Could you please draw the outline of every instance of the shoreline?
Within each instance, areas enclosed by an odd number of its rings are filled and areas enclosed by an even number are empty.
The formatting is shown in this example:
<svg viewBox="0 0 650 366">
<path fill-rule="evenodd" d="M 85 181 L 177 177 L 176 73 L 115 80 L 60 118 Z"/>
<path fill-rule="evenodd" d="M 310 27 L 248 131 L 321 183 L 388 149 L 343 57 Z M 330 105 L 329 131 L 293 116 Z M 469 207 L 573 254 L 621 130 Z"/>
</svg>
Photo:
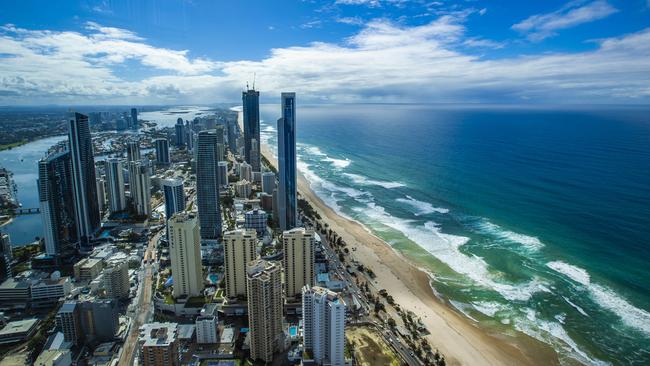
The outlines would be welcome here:
<svg viewBox="0 0 650 366">
<path fill-rule="evenodd" d="M 448 304 L 436 297 L 432 288 L 429 275 L 425 270 L 419 268 L 362 224 L 338 214 L 317 196 L 304 176 L 298 172 L 298 191 L 312 206 L 333 231 L 337 232 L 352 250 L 349 255 L 353 259 L 372 269 L 377 277 L 371 281 L 376 288 L 385 289 L 396 299 L 401 308 L 418 314 L 430 333 L 426 337 L 434 349 L 438 348 L 449 365 L 535 365 L 541 359 L 547 364 L 559 364 L 558 355 L 552 347 L 523 334 L 513 337 L 503 334 L 493 334 L 476 323 L 458 313 Z M 277 169 L 277 163 L 267 144 L 261 146 L 261 154 Z"/>
</svg>

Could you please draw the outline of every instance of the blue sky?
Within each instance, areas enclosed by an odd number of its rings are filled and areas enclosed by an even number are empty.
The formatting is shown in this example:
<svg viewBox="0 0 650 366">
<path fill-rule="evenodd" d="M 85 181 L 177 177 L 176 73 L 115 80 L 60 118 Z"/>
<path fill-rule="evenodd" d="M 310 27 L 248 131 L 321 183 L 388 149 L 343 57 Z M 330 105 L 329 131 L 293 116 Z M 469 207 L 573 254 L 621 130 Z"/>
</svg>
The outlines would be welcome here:
<svg viewBox="0 0 650 366">
<path fill-rule="evenodd" d="M 295 90 L 303 101 L 322 102 L 597 103 L 648 103 L 650 99 L 650 0 L 498 1 L 463 0 L 455 1 L 357 0 L 305 1 L 216 1 L 182 0 L 50 2 L 21 0 L 0 3 L 0 104 L 145 104 L 237 102 L 243 85 L 255 75 L 264 100 L 275 100 L 281 90 Z"/>
</svg>

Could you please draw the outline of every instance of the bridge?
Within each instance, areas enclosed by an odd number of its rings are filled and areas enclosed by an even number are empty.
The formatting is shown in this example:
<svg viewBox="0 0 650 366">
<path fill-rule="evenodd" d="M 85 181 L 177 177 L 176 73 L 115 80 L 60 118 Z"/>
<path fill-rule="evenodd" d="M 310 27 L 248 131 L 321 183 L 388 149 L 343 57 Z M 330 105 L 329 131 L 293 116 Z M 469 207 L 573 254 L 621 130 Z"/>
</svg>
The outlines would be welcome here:
<svg viewBox="0 0 650 366">
<path fill-rule="evenodd" d="M 40 214 L 40 208 L 15 208 L 17 209 L 7 210 L 3 210 L 2 213 L 4 215 L 17 215 L 15 216 L 21 215 Z"/>
</svg>

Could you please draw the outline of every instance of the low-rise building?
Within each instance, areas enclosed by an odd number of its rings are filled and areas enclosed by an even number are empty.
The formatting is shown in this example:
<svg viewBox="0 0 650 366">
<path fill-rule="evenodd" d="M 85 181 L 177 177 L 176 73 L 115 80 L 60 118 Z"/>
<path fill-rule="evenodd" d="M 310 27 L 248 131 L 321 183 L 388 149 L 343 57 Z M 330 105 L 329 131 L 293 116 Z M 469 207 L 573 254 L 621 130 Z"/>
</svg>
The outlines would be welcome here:
<svg viewBox="0 0 650 366">
<path fill-rule="evenodd" d="M 19 342 L 24 341 L 31 337 L 35 332 L 39 323 L 39 319 L 25 319 L 7 323 L 7 324 L 4 328 L 0 330 L 0 344 L 7 344 Z"/>
<path fill-rule="evenodd" d="M 76 281 L 83 282 L 89 282 L 96 278 L 101 272 L 103 268 L 103 263 L 102 259 L 96 258 L 84 258 L 75 264 L 73 268 Z"/>
<path fill-rule="evenodd" d="M 146 366 L 165 366 L 169 365 L 174 366 L 180 365 L 179 354 L 179 342 L 177 338 L 178 327 L 178 323 L 149 323 L 141 326 L 138 341 L 140 349 L 140 363 Z"/>
<path fill-rule="evenodd" d="M 42 352 L 35 361 L 33 366 L 70 366 L 72 363 L 71 351 L 64 349 L 47 349 Z"/>
</svg>

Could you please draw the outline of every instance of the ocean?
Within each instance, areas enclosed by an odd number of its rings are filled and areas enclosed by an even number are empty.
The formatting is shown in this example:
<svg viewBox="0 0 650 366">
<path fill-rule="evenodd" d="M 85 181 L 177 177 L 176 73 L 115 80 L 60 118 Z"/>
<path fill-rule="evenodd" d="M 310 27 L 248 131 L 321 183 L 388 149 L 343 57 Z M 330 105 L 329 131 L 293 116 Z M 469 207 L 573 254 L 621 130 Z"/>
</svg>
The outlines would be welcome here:
<svg viewBox="0 0 650 366">
<path fill-rule="evenodd" d="M 459 312 L 490 331 L 512 335 L 526 334 L 556 348 L 563 364 L 650 364 L 650 107 L 565 107 L 382 105 L 297 105 L 297 122 L 299 169 L 316 193 L 337 212 L 359 222 L 431 274 L 434 293 L 448 302 Z M 275 148 L 277 140 L 275 124 L 281 110 L 278 105 L 262 105 L 262 141 Z"/>
</svg>

